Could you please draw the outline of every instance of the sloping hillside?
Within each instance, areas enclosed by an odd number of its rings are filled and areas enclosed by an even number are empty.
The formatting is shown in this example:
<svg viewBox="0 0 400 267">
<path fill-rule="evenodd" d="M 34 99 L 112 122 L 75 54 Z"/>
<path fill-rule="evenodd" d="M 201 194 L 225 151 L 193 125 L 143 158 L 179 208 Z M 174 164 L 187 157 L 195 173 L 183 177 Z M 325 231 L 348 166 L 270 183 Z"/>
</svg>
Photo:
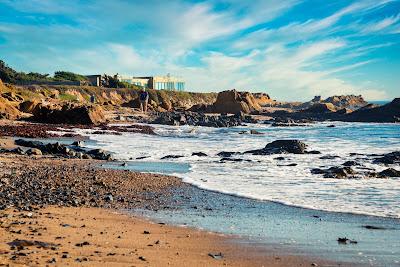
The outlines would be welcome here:
<svg viewBox="0 0 400 267">
<path fill-rule="evenodd" d="M 123 106 L 135 108 L 139 108 L 139 103 L 138 98 L 139 90 L 128 88 L 104 88 L 88 86 L 60 86 L 42 85 L 20 86 L 0 83 L 0 110 L 1 118 L 15 119 L 20 115 L 19 108 L 24 112 L 30 112 L 33 102 L 55 107 L 67 103 L 73 103 L 77 105 L 89 105 L 92 94 L 95 98 L 96 104 L 100 105 L 105 109 L 111 110 Z M 187 109 L 196 104 L 211 104 L 215 101 L 217 93 L 197 93 L 159 90 L 148 90 L 149 94 L 149 110 L 164 111 L 175 109 Z"/>
</svg>

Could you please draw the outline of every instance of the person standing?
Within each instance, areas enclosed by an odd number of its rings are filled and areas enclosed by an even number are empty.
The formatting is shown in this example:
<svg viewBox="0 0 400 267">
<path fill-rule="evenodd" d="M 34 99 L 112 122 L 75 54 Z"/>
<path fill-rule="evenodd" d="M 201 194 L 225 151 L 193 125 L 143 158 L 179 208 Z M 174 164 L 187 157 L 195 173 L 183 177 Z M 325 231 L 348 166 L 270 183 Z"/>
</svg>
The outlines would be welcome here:
<svg viewBox="0 0 400 267">
<path fill-rule="evenodd" d="M 148 92 L 144 89 L 146 88 L 142 88 L 140 93 L 139 95 L 140 107 L 141 111 L 145 113 L 147 112 L 147 108 L 149 96 Z"/>
<path fill-rule="evenodd" d="M 94 94 L 91 94 L 90 97 L 90 101 L 93 105 L 95 102 L 95 98 Z"/>
</svg>

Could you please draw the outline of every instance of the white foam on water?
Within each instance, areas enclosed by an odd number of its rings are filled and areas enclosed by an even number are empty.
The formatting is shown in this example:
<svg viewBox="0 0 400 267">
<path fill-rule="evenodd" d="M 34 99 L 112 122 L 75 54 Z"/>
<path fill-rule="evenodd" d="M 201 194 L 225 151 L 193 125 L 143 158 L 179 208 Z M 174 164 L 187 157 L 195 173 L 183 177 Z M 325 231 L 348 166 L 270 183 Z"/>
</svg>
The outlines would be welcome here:
<svg viewBox="0 0 400 267">
<path fill-rule="evenodd" d="M 386 179 L 328 179 L 310 172 L 312 168 L 337 166 L 355 158 L 349 158 L 349 153 L 371 154 L 385 153 L 400 150 L 400 125 L 386 124 L 343 123 L 335 122 L 336 128 L 328 128 L 325 122 L 302 127 L 279 128 L 261 124 L 232 128 L 215 128 L 184 126 L 179 127 L 156 125 L 157 136 L 125 133 L 121 135 L 90 135 L 91 130 L 76 130 L 97 141 L 96 146 L 114 153 L 117 159 L 126 160 L 147 156 L 144 160 L 158 162 L 166 155 L 180 155 L 185 156 L 171 161 L 190 163 L 191 167 L 188 173 L 178 173 L 174 175 L 181 177 L 184 181 L 203 188 L 250 198 L 273 201 L 296 206 L 329 211 L 359 213 L 379 216 L 400 217 L 400 178 Z M 278 139 L 300 139 L 309 145 L 309 150 L 320 150 L 322 155 L 274 155 L 260 156 L 247 155 L 233 156 L 252 161 L 221 163 L 217 153 L 223 151 L 243 151 L 262 148 L 268 143 Z M 256 129 L 263 132 L 263 135 L 238 134 L 241 130 Z M 380 171 L 387 167 L 366 162 L 362 162 L 364 166 Z M 205 152 L 209 157 L 191 156 L 193 152 Z M 324 155 L 336 155 L 342 157 L 333 159 L 319 159 Z M 295 162 L 298 166 L 281 166 Z M 282 161 L 273 159 L 282 156 L 286 159 Z"/>
</svg>

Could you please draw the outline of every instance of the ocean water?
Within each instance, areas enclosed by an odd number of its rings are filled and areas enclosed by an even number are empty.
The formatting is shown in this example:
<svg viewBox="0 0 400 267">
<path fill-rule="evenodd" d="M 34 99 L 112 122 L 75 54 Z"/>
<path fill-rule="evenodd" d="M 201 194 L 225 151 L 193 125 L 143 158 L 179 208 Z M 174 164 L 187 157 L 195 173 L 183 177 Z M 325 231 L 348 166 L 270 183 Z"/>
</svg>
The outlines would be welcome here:
<svg viewBox="0 0 400 267">
<path fill-rule="evenodd" d="M 400 124 L 383 124 L 334 122 L 335 128 L 326 127 L 331 123 L 314 123 L 304 127 L 273 127 L 263 124 L 252 124 L 247 126 L 230 128 L 215 128 L 184 126 L 179 127 L 160 125 L 155 125 L 157 136 L 125 133 L 121 135 L 90 135 L 91 130 L 76 130 L 82 134 L 90 136 L 96 142 L 89 145 L 97 148 L 100 147 L 113 153 L 116 159 L 129 162 L 131 168 L 141 171 L 167 173 L 181 177 L 184 181 L 205 189 L 260 200 L 268 200 L 293 206 L 326 211 L 355 213 L 387 217 L 400 218 L 400 178 L 382 179 L 330 179 L 311 174 L 310 168 L 326 168 L 339 165 L 348 160 L 355 160 L 363 164 L 363 168 L 369 168 L 380 171 L 388 167 L 373 164 L 362 156 L 350 156 L 349 153 L 369 154 L 384 153 L 400 150 Z M 238 155 L 232 157 L 248 160 L 240 162 L 220 162 L 220 158 L 216 154 L 222 151 L 243 151 L 262 148 L 268 143 L 278 139 L 299 139 L 308 144 L 310 150 L 318 150 L 323 154 L 317 155 L 308 154 L 304 155 L 270 155 L 266 156 Z M 238 134 L 253 129 L 263 133 L 263 135 Z M 185 157 L 174 159 L 160 159 L 167 155 L 180 155 Z M 207 157 L 192 156 L 193 151 L 207 153 Z M 326 155 L 335 155 L 340 157 L 333 159 L 319 159 Z M 275 160 L 279 156 L 283 156 L 286 160 Z M 285 166 L 295 162 L 298 166 Z M 390 167 L 400 170 L 399 165 Z M 143 159 L 135 160 L 140 157 L 147 157 Z"/>
</svg>

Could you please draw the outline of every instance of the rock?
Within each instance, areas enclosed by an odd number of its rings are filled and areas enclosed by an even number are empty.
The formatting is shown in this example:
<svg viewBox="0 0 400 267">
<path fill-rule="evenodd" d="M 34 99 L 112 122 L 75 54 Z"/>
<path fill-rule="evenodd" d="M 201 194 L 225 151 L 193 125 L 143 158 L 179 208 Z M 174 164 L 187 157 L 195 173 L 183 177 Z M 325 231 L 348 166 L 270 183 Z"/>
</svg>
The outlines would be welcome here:
<svg viewBox="0 0 400 267">
<path fill-rule="evenodd" d="M 93 149 L 86 153 L 91 157 L 91 158 L 101 160 L 112 160 L 112 158 L 111 154 L 108 153 L 101 149 Z"/>
<path fill-rule="evenodd" d="M 179 155 L 169 155 L 162 157 L 161 160 L 168 159 L 174 159 L 183 157 L 185 156 Z"/>
<path fill-rule="evenodd" d="M 19 110 L 22 112 L 28 113 L 32 113 L 36 112 L 37 109 L 40 108 L 41 104 L 39 101 L 32 100 L 29 100 L 25 101 L 20 104 L 19 105 Z"/>
<path fill-rule="evenodd" d="M 304 110 L 304 112 L 309 113 L 327 113 L 336 112 L 336 110 L 335 106 L 331 103 L 316 103 L 310 107 L 309 108 Z"/>
<path fill-rule="evenodd" d="M 305 154 L 306 152 L 307 145 L 304 143 L 298 140 L 276 140 L 266 145 L 265 148 L 262 149 L 247 151 L 243 153 L 247 153 L 255 155 L 261 155 L 280 154 L 284 153 L 297 154 Z"/>
<path fill-rule="evenodd" d="M 363 225 L 362 227 L 369 230 L 387 230 L 388 228 L 376 226 L 370 225 Z"/>
<path fill-rule="evenodd" d="M 25 247 L 29 247 L 34 246 L 38 248 L 48 249 L 57 248 L 58 246 L 58 245 L 41 241 L 22 240 L 17 239 L 13 241 L 8 243 L 7 244 L 12 247 L 19 247 L 23 249 Z"/>
<path fill-rule="evenodd" d="M 338 96 L 333 96 L 326 98 L 323 102 L 332 104 L 338 109 L 350 109 L 348 110 L 354 109 L 352 110 L 357 109 L 362 107 L 368 104 L 368 102 L 364 100 L 362 96 L 361 95 L 355 96 L 357 95 L 342 95 Z"/>
<path fill-rule="evenodd" d="M 193 155 L 191 156 L 205 157 L 209 156 L 208 155 L 202 152 L 195 152 L 191 154 Z"/>
<path fill-rule="evenodd" d="M 257 135 L 262 135 L 265 134 L 256 130 L 250 130 L 250 134 Z"/>
<path fill-rule="evenodd" d="M 96 105 L 92 106 L 75 106 L 67 104 L 61 107 L 45 106 L 41 106 L 33 115 L 30 120 L 37 122 L 45 123 L 58 124 L 69 124 L 94 125 L 103 123 L 106 121 L 104 113 L 101 107 Z"/>
<path fill-rule="evenodd" d="M 346 237 L 342 238 L 339 237 L 337 240 L 338 243 L 341 244 L 349 244 L 347 243 L 353 244 L 357 244 L 358 242 L 354 240 L 351 240 L 347 238 Z"/>
<path fill-rule="evenodd" d="M 39 149 L 35 148 L 31 148 L 27 150 L 26 153 L 28 155 L 42 155 L 42 151 Z"/>
<path fill-rule="evenodd" d="M 376 158 L 373 162 L 373 163 L 380 164 L 400 164 L 400 151 L 396 151 L 394 152 L 388 153 L 381 156 L 382 157 Z"/>
<path fill-rule="evenodd" d="M 333 178 L 340 179 L 349 178 L 353 178 L 356 173 L 351 167 L 333 167 L 326 169 L 322 169 L 316 168 L 311 170 L 311 173 L 314 174 L 323 174 L 323 177 L 326 178 Z"/>
<path fill-rule="evenodd" d="M 224 91 L 219 93 L 215 102 L 210 108 L 210 111 L 217 113 L 231 113 L 236 114 L 234 113 L 242 112 L 248 114 L 252 112 L 261 110 L 261 106 L 257 102 L 253 95 L 247 92 L 239 92 L 234 89 L 232 90 Z"/>
<path fill-rule="evenodd" d="M 378 173 L 378 177 L 383 177 L 381 178 L 388 177 L 400 177 L 400 171 L 397 170 L 392 168 L 387 168 L 389 169 L 386 169 Z"/>
<path fill-rule="evenodd" d="M 235 162 L 241 162 L 245 160 L 243 159 L 235 158 L 231 158 L 227 157 L 229 158 L 224 158 L 220 159 L 220 162 L 224 162 L 228 161 Z"/>
<path fill-rule="evenodd" d="M 347 162 L 343 163 L 343 166 L 348 166 L 348 167 L 352 166 L 356 166 L 359 165 L 357 162 L 353 161 L 345 161 Z"/>
<path fill-rule="evenodd" d="M 85 146 L 84 145 L 84 141 L 76 141 L 72 143 L 72 146 L 81 147 Z"/>
<path fill-rule="evenodd" d="M 224 257 L 222 253 L 221 252 L 216 254 L 214 253 L 209 253 L 208 255 L 214 259 L 221 260 L 219 259 L 223 259 L 223 257 Z"/>
<path fill-rule="evenodd" d="M 335 113 L 340 114 L 348 114 L 353 112 L 353 110 L 346 108 L 342 108 L 344 109 L 340 109 Z"/>
<path fill-rule="evenodd" d="M 156 124 L 173 125 L 177 126 L 182 125 L 202 126 L 209 127 L 228 127 L 237 126 L 241 125 L 242 120 L 234 116 L 221 116 L 207 115 L 200 113 L 186 111 L 184 112 L 178 112 L 167 112 L 161 113 L 151 122 Z"/>
<path fill-rule="evenodd" d="M 164 109 L 168 111 L 172 110 L 172 104 L 170 99 L 167 94 L 163 91 L 158 91 L 158 98 L 160 102 L 160 106 Z"/>
<path fill-rule="evenodd" d="M 21 155 L 23 155 L 26 153 L 19 147 L 16 148 L 11 150 L 10 152 Z"/>
<path fill-rule="evenodd" d="M 391 102 L 382 106 L 375 107 L 369 108 L 362 108 L 354 111 L 346 116 L 343 120 L 347 121 L 362 122 L 400 122 L 400 98 L 396 98 Z"/>
<path fill-rule="evenodd" d="M 291 167 L 299 165 L 295 163 L 289 163 L 291 164 L 283 165 L 276 165 L 278 166 L 287 167 Z"/>
<path fill-rule="evenodd" d="M 7 93 L 2 93 L 1 96 L 2 97 L 8 100 L 8 101 L 15 102 L 19 102 L 23 101 L 23 97 L 18 94 L 17 94 L 13 92 L 5 92 Z"/>
<path fill-rule="evenodd" d="M 106 196 L 105 194 L 104 200 L 107 202 L 112 202 L 114 200 L 112 194 L 107 194 Z"/>
<path fill-rule="evenodd" d="M 255 102 L 261 106 L 266 106 L 270 105 L 275 102 L 268 94 L 264 93 L 253 93 L 253 96 L 255 100 Z"/>
<path fill-rule="evenodd" d="M 341 158 L 339 156 L 335 155 L 324 155 L 326 156 L 321 156 L 320 159 L 325 159 L 332 160 L 330 159 Z"/>
<path fill-rule="evenodd" d="M 238 154 L 238 152 L 231 152 L 224 151 L 220 152 L 216 155 L 218 156 L 226 158 L 230 157 L 235 154 Z"/>
<path fill-rule="evenodd" d="M 21 114 L 19 110 L 15 107 L 15 104 L 0 96 L 0 119 L 7 119 L 14 120 L 19 118 Z"/>
</svg>

